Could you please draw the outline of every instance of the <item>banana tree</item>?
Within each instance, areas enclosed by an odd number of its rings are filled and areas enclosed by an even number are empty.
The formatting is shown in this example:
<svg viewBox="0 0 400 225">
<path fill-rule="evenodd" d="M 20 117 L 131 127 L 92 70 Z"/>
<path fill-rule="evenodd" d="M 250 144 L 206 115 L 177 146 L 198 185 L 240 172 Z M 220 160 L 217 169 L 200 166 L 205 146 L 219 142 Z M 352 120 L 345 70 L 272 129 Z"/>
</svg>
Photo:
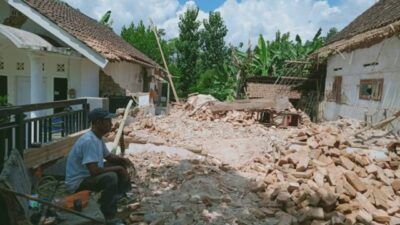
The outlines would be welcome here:
<svg viewBox="0 0 400 225">
<path fill-rule="evenodd" d="M 269 73 L 271 69 L 272 64 L 272 60 L 269 49 L 269 42 L 266 42 L 261 34 L 260 33 L 258 41 L 258 44 L 254 50 L 254 55 L 253 60 L 251 66 L 253 71 L 257 74 L 259 74 L 259 73 L 263 76 L 267 76 Z"/>
</svg>

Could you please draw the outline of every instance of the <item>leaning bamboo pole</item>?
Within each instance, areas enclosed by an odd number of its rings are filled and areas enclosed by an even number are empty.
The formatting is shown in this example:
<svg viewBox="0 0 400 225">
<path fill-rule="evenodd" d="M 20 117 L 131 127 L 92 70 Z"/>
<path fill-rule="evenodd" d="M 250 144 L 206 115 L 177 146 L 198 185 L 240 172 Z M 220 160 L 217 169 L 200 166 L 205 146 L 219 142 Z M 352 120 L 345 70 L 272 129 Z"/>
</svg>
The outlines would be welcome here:
<svg viewBox="0 0 400 225">
<path fill-rule="evenodd" d="M 125 109 L 124 113 L 123 118 L 120 122 L 118 131 L 117 132 L 116 136 L 113 143 L 112 150 L 111 152 L 114 154 L 119 154 L 120 152 L 118 149 L 118 144 L 120 140 L 123 130 L 125 123 L 126 120 L 129 113 L 129 111 L 133 103 L 133 102 L 132 98 L 128 103 L 128 104 Z"/>
<path fill-rule="evenodd" d="M 180 101 L 175 89 L 174 83 L 173 83 L 171 75 L 169 71 L 168 65 L 167 65 L 163 51 L 160 43 L 156 28 L 153 23 L 153 22 L 150 17 L 149 21 L 150 20 L 151 25 L 154 35 L 155 35 L 158 46 L 159 49 L 162 57 L 165 69 L 166 69 L 169 81 L 169 82 L 171 85 L 172 90 L 175 98 L 178 104 L 180 104 Z"/>
</svg>

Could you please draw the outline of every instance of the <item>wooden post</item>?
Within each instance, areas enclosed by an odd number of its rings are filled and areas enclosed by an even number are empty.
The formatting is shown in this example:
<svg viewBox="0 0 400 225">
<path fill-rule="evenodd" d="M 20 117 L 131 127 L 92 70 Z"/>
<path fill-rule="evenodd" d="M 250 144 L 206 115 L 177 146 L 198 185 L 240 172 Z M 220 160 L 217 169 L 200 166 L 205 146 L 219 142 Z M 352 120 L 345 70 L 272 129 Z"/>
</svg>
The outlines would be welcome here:
<svg viewBox="0 0 400 225">
<path fill-rule="evenodd" d="M 89 113 L 89 105 L 88 103 L 84 103 L 82 106 L 84 111 L 83 115 L 83 119 L 84 127 L 85 129 L 89 127 L 88 115 Z"/>
<path fill-rule="evenodd" d="M 23 151 L 25 148 L 25 127 L 24 118 L 24 114 L 23 112 L 19 112 L 21 113 L 16 114 L 16 121 L 18 126 L 16 130 L 16 147 L 18 150 L 22 158 L 23 158 Z"/>
<path fill-rule="evenodd" d="M 170 85 L 171 84 L 167 83 L 167 108 L 168 110 L 170 99 Z"/>
<path fill-rule="evenodd" d="M 167 72 L 168 78 L 172 88 L 174 96 L 178 104 L 180 104 L 180 101 L 178 96 L 177 95 L 171 75 L 169 71 L 169 69 L 165 59 L 164 55 L 159 39 L 156 28 L 154 25 L 152 20 L 150 18 L 150 21 L 154 35 L 155 35 L 158 46 L 162 57 L 165 68 Z"/>
</svg>

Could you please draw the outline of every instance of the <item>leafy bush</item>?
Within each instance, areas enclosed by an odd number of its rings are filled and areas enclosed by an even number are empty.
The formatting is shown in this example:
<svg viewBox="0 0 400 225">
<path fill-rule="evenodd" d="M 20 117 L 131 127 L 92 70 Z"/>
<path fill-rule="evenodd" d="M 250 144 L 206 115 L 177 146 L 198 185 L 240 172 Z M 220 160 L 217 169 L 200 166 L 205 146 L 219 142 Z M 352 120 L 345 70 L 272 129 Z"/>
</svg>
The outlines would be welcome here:
<svg viewBox="0 0 400 225">
<path fill-rule="evenodd" d="M 235 95 L 235 91 L 236 79 L 228 74 L 223 74 L 215 69 L 209 69 L 204 72 L 200 76 L 196 86 L 193 91 L 203 94 L 209 94 L 222 101 L 227 100 L 233 100 Z"/>
</svg>

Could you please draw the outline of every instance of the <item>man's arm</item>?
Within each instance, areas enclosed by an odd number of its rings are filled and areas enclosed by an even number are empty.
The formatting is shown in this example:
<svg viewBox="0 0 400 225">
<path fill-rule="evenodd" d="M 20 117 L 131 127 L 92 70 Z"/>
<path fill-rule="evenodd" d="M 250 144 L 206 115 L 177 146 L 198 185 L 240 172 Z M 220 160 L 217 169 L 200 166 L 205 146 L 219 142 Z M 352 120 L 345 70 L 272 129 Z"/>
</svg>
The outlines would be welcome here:
<svg viewBox="0 0 400 225">
<path fill-rule="evenodd" d="M 109 163 L 117 165 L 120 165 L 126 168 L 131 167 L 133 168 L 133 164 L 132 163 L 129 159 L 118 156 L 114 154 L 110 154 L 105 157 L 105 158 Z"/>
<path fill-rule="evenodd" d="M 127 177 L 127 173 L 125 168 L 121 166 L 117 166 L 105 167 L 104 168 L 98 167 L 97 162 L 92 162 L 94 163 L 87 163 L 86 165 L 91 175 L 91 176 L 95 176 L 101 174 L 109 172 L 115 172 L 119 175 L 123 177 Z"/>
</svg>

